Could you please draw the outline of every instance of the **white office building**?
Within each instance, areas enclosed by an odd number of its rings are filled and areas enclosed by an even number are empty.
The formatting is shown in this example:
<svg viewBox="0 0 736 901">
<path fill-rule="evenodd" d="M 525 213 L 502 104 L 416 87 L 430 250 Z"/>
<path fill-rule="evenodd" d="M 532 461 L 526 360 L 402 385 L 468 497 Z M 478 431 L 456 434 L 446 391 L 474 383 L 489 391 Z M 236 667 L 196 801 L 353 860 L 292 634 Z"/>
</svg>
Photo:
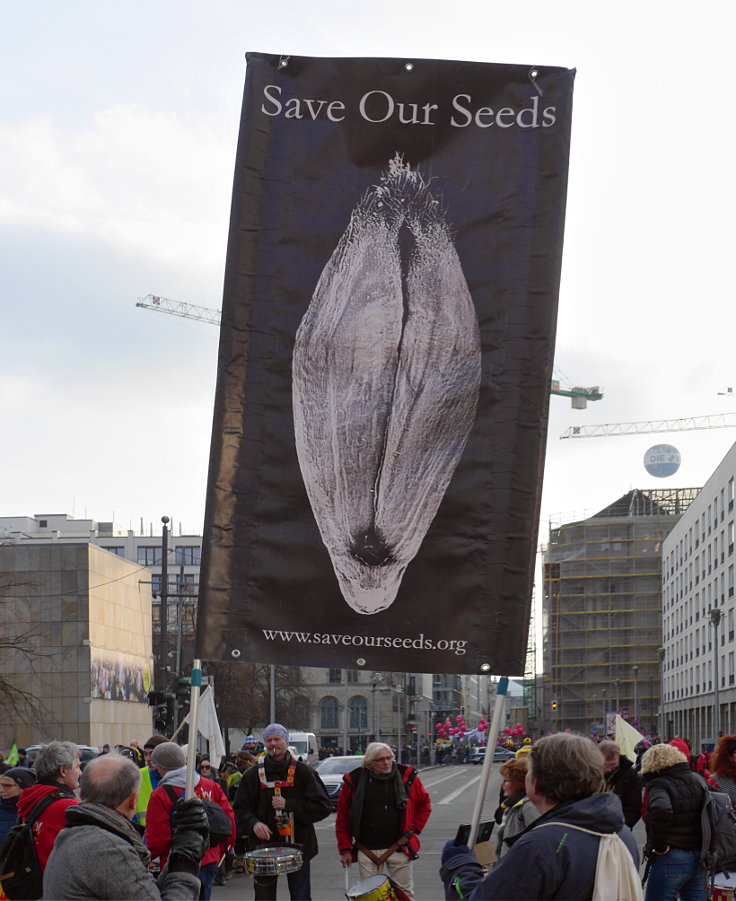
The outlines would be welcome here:
<svg viewBox="0 0 736 901">
<path fill-rule="evenodd" d="M 735 443 L 663 544 L 663 642 L 660 650 L 663 686 L 661 728 L 667 737 L 681 736 L 690 740 L 694 751 L 715 741 L 718 734 L 736 733 L 736 687 L 734 617 L 735 599 L 734 594 L 735 536 L 734 481 L 736 477 L 736 447 Z M 720 714 L 720 724 L 716 715 L 716 704 Z"/>
</svg>

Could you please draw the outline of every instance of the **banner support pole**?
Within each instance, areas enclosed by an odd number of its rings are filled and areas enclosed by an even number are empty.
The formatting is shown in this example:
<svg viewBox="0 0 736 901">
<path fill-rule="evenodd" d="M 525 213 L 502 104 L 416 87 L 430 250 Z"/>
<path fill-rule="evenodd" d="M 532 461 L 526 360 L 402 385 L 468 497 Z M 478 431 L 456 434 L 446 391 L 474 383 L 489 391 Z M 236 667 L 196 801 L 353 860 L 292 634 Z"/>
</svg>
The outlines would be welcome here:
<svg viewBox="0 0 736 901">
<path fill-rule="evenodd" d="M 195 771 L 196 767 L 196 746 L 198 734 L 198 710 L 200 693 L 202 682 L 201 659 L 194 659 L 191 675 L 190 709 L 189 716 L 189 738 L 187 752 L 187 761 L 186 784 L 184 796 L 187 800 L 193 796 Z"/>
<path fill-rule="evenodd" d="M 492 719 L 487 736 L 485 754 L 481 772 L 481 776 L 470 826 L 469 846 L 472 852 L 476 844 L 478 828 L 480 823 L 487 787 L 490 776 L 492 759 L 503 713 L 508 689 L 508 677 L 501 677 L 497 685 L 496 700 Z"/>
</svg>

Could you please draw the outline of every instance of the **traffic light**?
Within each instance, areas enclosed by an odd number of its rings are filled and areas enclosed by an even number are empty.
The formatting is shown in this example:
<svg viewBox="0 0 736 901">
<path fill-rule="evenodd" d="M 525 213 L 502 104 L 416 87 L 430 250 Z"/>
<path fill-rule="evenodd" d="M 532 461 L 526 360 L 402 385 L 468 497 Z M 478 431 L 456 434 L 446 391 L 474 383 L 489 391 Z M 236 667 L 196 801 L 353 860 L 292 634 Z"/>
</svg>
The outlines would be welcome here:
<svg viewBox="0 0 736 901">
<path fill-rule="evenodd" d="M 557 710 L 558 705 L 556 700 L 553 700 L 551 704 L 552 710 Z"/>
</svg>

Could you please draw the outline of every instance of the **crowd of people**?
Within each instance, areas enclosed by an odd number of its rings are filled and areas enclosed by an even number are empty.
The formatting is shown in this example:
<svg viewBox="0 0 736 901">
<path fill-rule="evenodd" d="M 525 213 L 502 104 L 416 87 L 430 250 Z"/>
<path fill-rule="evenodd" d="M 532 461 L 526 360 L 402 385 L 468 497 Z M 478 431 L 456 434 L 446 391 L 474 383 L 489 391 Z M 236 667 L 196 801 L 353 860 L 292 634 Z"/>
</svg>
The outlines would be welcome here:
<svg viewBox="0 0 736 901">
<path fill-rule="evenodd" d="M 223 881 L 260 851 L 292 850 L 289 869 L 264 872 L 250 867 L 256 901 L 276 898 L 281 874 L 292 899 L 311 899 L 311 863 L 319 849 L 314 825 L 331 813 L 330 801 L 316 770 L 290 754 L 288 729 L 276 722 L 263 729 L 262 741 L 248 735 L 242 749 L 215 768 L 207 755 L 198 755 L 192 797 L 184 798 L 188 772 L 183 748 L 161 735 L 152 735 L 143 745 L 104 747 L 98 757 L 82 762 L 78 745 L 53 740 L 30 759 L 20 750 L 14 766 L 0 763 L 0 839 L 17 822 L 34 822 L 33 840 L 46 898 L 210 899 L 213 884 Z M 614 743 L 561 732 L 523 745 L 499 767 L 503 782 L 494 819 L 491 859 L 482 862 L 469 846 L 450 838 L 442 851 L 440 876 L 447 899 L 563 899 L 588 901 L 601 877 L 599 850 L 607 839 L 609 892 L 602 897 L 642 898 L 638 851 L 631 829 L 643 818 L 646 832 L 646 901 L 705 901 L 708 895 L 700 819 L 708 790 L 724 792 L 736 804 L 736 736 L 721 736 L 713 755 L 693 755 L 685 738 L 644 748 L 635 763 Z M 343 868 L 356 864 L 360 881 L 385 873 L 396 900 L 414 899 L 413 862 L 419 854 L 421 834 L 431 814 L 431 799 L 414 766 L 399 762 L 388 743 L 371 742 L 356 767 L 344 775 L 335 824 L 336 848 Z"/>
</svg>

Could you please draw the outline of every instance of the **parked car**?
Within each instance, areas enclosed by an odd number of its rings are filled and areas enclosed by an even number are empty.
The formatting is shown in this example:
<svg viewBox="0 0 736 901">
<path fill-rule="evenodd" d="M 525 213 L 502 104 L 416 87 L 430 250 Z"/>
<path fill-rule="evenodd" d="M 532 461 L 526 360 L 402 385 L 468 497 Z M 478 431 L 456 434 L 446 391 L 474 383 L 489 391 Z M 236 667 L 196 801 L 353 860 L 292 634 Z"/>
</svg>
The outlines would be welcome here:
<svg viewBox="0 0 736 901">
<path fill-rule="evenodd" d="M 515 752 L 503 747 L 495 747 L 493 755 L 493 762 L 504 762 L 508 759 L 515 756 Z M 486 748 L 484 747 L 474 748 L 469 757 L 469 762 L 473 764 L 482 764 L 485 758 Z"/>
<path fill-rule="evenodd" d="M 351 755 L 347 756 L 334 756 L 325 758 L 316 765 L 315 770 L 320 777 L 327 791 L 333 810 L 337 809 L 337 804 L 344 774 L 360 766 L 363 760 L 363 755 Z"/>
<path fill-rule="evenodd" d="M 96 758 L 99 754 L 99 747 L 74 743 L 79 748 L 80 762 L 83 768 L 89 760 Z M 31 745 L 26 747 L 26 751 L 29 759 L 33 759 L 38 753 L 45 743 Z"/>
</svg>

